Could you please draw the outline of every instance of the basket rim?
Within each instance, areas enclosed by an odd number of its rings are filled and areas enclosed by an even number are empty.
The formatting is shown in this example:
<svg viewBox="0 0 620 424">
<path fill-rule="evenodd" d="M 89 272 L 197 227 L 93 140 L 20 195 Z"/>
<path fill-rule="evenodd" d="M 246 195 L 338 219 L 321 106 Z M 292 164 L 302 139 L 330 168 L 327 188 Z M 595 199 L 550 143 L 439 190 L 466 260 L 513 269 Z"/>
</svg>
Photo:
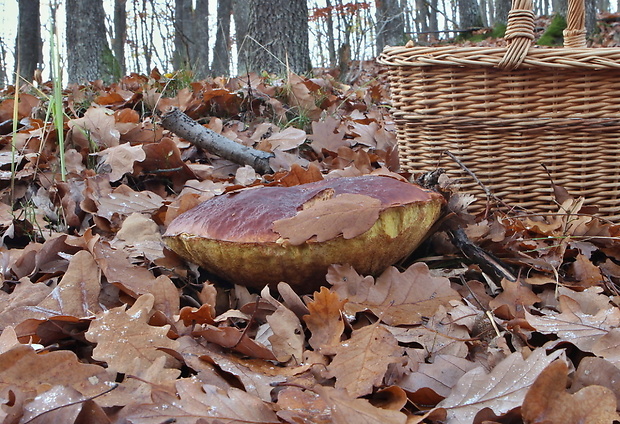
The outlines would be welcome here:
<svg viewBox="0 0 620 424">
<path fill-rule="evenodd" d="M 387 46 L 377 59 L 377 63 L 391 67 L 428 67 L 432 66 L 453 67 L 491 67 L 500 68 L 499 65 L 507 51 L 507 47 L 489 47 L 479 46 L 469 47 L 447 46 L 424 47 L 418 46 L 409 47 L 403 46 Z M 568 48 L 564 47 L 548 48 L 541 48 L 533 45 L 528 51 L 527 55 L 517 69 L 532 68 L 565 69 L 587 69 L 596 70 L 611 69 L 620 71 L 620 47 L 598 48 Z"/>
</svg>

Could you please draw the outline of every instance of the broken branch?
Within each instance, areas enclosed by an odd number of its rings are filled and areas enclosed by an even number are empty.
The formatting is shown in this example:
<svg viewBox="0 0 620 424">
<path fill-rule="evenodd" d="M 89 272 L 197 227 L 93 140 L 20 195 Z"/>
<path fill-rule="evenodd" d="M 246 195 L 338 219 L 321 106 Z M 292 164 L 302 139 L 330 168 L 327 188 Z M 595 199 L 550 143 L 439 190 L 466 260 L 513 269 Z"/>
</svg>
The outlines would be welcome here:
<svg viewBox="0 0 620 424">
<path fill-rule="evenodd" d="M 201 125 L 177 108 L 171 108 L 171 110 L 162 114 L 161 120 L 161 124 L 164 128 L 185 139 L 193 144 L 221 157 L 241 165 L 249 165 L 261 174 L 274 173 L 269 163 L 269 159 L 274 156 L 272 153 L 261 151 L 238 143 Z"/>
</svg>

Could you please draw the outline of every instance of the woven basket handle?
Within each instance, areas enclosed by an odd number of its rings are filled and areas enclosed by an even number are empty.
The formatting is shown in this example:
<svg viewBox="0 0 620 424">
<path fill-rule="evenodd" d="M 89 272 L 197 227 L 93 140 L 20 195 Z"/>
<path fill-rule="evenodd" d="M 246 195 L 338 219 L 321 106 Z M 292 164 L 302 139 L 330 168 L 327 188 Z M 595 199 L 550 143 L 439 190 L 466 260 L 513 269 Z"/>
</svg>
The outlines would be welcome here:
<svg viewBox="0 0 620 424">
<path fill-rule="evenodd" d="M 513 69 L 518 67 L 524 60 L 534 40 L 534 14 L 532 10 L 532 0 L 513 0 L 511 9 L 508 16 L 508 20 L 505 38 L 508 44 L 507 50 L 504 56 L 497 66 L 503 69 Z M 564 47 L 571 48 L 582 48 L 586 47 L 585 30 L 585 7 L 584 0 L 568 0 L 567 21 L 567 28 L 563 31 L 564 39 Z"/>
<path fill-rule="evenodd" d="M 563 31 L 564 41 L 564 47 L 569 48 L 586 48 L 585 10 L 584 0 L 568 0 L 567 21 L 567 28 Z"/>
</svg>

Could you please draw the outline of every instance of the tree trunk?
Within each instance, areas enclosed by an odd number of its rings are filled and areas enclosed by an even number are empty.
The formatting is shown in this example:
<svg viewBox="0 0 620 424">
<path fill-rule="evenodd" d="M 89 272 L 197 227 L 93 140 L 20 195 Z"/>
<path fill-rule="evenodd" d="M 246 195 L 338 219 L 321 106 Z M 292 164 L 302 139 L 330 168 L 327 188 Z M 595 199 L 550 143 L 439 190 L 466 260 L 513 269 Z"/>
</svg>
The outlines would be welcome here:
<svg viewBox="0 0 620 424">
<path fill-rule="evenodd" d="M 334 32 L 334 28 L 332 10 L 333 7 L 330 0 L 326 0 L 326 8 L 328 9 L 328 13 L 326 18 L 327 32 L 327 42 L 329 58 L 329 67 L 331 68 L 335 67 L 337 62 L 336 55 L 335 41 Z"/>
<path fill-rule="evenodd" d="M 395 46 L 404 44 L 405 39 L 404 32 L 404 22 L 403 11 L 400 7 L 398 0 L 376 0 L 376 19 L 377 23 L 376 34 L 376 39 L 377 55 L 380 54 L 385 46 Z"/>
<path fill-rule="evenodd" d="M 107 43 L 105 27 L 105 16 L 102 0 L 66 0 L 66 33 L 68 68 L 68 82 L 81 82 L 101 79 L 108 83 L 113 81 L 115 60 Z"/>
<path fill-rule="evenodd" d="M 458 4 L 459 12 L 459 24 L 461 29 L 465 29 L 480 28 L 483 26 L 483 21 L 480 6 L 476 0 L 459 0 Z"/>
<path fill-rule="evenodd" d="M 19 0 L 18 9 L 18 23 L 16 71 L 20 77 L 28 81 L 33 81 L 34 73 L 42 63 L 42 47 L 40 17 L 40 0 Z"/>
<path fill-rule="evenodd" d="M 233 15 L 235 26 L 235 36 L 237 48 L 237 74 L 240 75 L 248 72 L 247 67 L 248 60 L 246 47 L 251 42 L 247 39 L 250 17 L 250 5 L 249 0 L 233 0 Z"/>
<path fill-rule="evenodd" d="M 200 79 L 206 78 L 209 74 L 209 24 L 208 20 L 209 16 L 209 4 L 208 0 L 196 0 L 196 7 L 192 14 L 191 31 L 192 41 L 190 45 L 191 65 L 196 77 Z"/>
<path fill-rule="evenodd" d="M 6 69 L 6 51 L 4 41 L 1 37 L 0 40 L 0 88 L 4 88 L 8 83 L 8 81 Z"/>
<path fill-rule="evenodd" d="M 124 48 L 127 34 L 126 7 L 126 0 L 115 0 L 114 7 L 114 37 L 112 41 L 112 49 L 119 66 L 121 75 L 124 75 L 126 70 Z"/>
<path fill-rule="evenodd" d="M 218 0 L 217 11 L 217 22 L 216 39 L 213 54 L 213 60 L 211 69 L 214 76 L 229 76 L 230 50 L 230 24 L 232 8 L 232 2 L 229 0 Z"/>
<path fill-rule="evenodd" d="M 507 22 L 509 12 L 511 8 L 511 0 L 496 0 L 495 5 L 495 23 L 504 24 L 504 26 Z"/>
<path fill-rule="evenodd" d="M 176 70 L 181 70 L 192 71 L 196 77 L 203 78 L 207 76 L 209 71 L 208 30 L 209 26 L 208 21 L 208 0 L 197 0 L 195 9 L 193 8 L 192 0 L 175 0 L 175 20 L 174 24 L 175 32 L 174 40 L 175 50 L 173 57 L 173 64 Z"/>
<path fill-rule="evenodd" d="M 290 71 L 301 74 L 311 71 L 311 65 L 309 53 L 308 30 L 308 12 L 306 0 L 255 0 L 250 3 L 250 18 L 249 35 L 251 39 L 246 43 L 248 50 L 248 66 L 250 71 L 263 71 L 282 74 Z"/>
<path fill-rule="evenodd" d="M 585 0 L 585 18 L 586 36 L 589 37 L 597 33 L 598 28 L 597 27 L 597 17 L 596 15 L 597 11 L 596 4 L 596 0 Z"/>
<path fill-rule="evenodd" d="M 176 70 L 187 70 L 190 66 L 190 58 L 189 45 L 191 37 L 190 36 L 189 31 L 191 27 L 190 23 L 190 19 L 192 7 L 192 0 L 175 0 L 174 27 L 174 42 L 175 50 L 173 60 L 173 65 Z"/>
</svg>

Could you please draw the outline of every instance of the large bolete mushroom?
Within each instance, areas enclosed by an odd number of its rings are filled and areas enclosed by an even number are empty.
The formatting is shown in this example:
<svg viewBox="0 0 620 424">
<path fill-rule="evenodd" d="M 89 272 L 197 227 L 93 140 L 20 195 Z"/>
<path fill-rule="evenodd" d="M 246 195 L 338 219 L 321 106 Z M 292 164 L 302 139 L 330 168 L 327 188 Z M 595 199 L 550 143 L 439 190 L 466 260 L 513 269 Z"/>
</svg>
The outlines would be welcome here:
<svg viewBox="0 0 620 424">
<path fill-rule="evenodd" d="M 178 254 L 230 282 L 256 288 L 284 281 L 288 283 L 299 293 L 310 292 L 324 283 L 327 269 L 330 264 L 350 264 L 361 274 L 377 274 L 410 254 L 421 242 L 440 214 L 444 199 L 439 194 L 393 178 L 381 176 L 363 176 L 332 179 L 290 187 L 261 187 L 215 197 L 180 215 L 171 222 L 164 236 L 167 245 Z"/>
</svg>

